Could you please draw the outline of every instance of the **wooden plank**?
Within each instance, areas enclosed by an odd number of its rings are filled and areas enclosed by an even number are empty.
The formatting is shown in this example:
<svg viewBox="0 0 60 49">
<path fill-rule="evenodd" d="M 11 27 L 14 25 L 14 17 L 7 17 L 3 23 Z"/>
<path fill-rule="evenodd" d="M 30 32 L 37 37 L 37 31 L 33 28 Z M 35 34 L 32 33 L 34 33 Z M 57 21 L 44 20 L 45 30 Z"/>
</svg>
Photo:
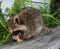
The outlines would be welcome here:
<svg viewBox="0 0 60 49">
<path fill-rule="evenodd" d="M 21 43 L 12 42 L 4 45 L 2 46 L 0 46 L 0 49 L 50 49 L 55 48 L 53 47 L 57 45 L 56 44 L 60 42 L 60 26 L 54 29 L 51 30 L 53 31 L 49 34 L 48 35 L 44 34 L 40 33 L 42 34 L 39 34 L 37 38 L 33 40 L 21 42 Z"/>
</svg>

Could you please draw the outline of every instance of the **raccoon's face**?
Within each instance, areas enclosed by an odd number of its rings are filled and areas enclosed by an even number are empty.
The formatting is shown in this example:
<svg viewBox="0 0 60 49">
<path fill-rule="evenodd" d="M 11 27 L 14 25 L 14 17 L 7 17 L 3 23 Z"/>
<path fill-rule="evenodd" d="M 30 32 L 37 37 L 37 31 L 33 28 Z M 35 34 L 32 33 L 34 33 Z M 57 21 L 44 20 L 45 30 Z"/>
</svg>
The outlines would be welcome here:
<svg viewBox="0 0 60 49">
<path fill-rule="evenodd" d="M 13 31 L 12 36 L 12 38 L 14 41 L 21 42 L 23 39 L 24 32 L 19 30 L 15 31 Z"/>
<path fill-rule="evenodd" d="M 8 26 L 9 30 L 12 34 L 13 41 L 14 40 L 22 39 L 24 34 L 24 31 L 27 31 L 27 28 L 21 20 L 20 22 L 20 18 L 19 20 L 18 16 L 16 16 L 8 20 Z"/>
</svg>

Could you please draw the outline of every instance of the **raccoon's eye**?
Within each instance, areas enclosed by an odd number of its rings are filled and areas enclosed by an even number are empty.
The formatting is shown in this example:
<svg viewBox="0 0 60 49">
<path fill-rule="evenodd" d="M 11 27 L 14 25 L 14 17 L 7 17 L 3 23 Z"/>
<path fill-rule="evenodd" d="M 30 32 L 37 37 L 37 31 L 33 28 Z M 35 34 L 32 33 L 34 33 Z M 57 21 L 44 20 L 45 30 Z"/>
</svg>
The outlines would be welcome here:
<svg viewBox="0 0 60 49">
<path fill-rule="evenodd" d="M 24 33 L 24 32 L 20 30 L 16 30 L 18 31 L 13 31 L 12 35 L 18 35 L 16 34 L 23 35 Z"/>
</svg>

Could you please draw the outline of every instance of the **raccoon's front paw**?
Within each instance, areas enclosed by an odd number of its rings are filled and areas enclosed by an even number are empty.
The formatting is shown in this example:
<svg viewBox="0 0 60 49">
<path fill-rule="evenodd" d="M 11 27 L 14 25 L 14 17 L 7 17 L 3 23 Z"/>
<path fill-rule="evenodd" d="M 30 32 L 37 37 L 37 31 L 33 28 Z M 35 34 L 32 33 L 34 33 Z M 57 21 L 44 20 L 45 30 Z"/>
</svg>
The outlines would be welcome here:
<svg viewBox="0 0 60 49">
<path fill-rule="evenodd" d="M 23 40 L 18 38 L 17 41 L 18 43 L 19 41 L 19 43 L 23 41 Z"/>
</svg>

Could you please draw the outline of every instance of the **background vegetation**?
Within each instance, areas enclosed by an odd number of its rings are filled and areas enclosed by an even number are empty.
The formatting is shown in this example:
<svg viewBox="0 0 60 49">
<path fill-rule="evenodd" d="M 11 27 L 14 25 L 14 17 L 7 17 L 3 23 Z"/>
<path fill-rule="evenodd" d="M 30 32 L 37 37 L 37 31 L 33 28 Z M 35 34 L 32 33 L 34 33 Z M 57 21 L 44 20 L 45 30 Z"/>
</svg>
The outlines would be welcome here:
<svg viewBox="0 0 60 49">
<path fill-rule="evenodd" d="M 55 26 L 60 25 L 60 0 L 50 0 L 50 13 L 56 20 L 52 22 L 56 22 L 55 25 Z"/>
<path fill-rule="evenodd" d="M 14 0 L 14 3 L 11 8 L 9 8 L 7 7 L 5 12 L 9 13 L 8 14 L 8 16 L 13 16 L 20 12 L 25 6 L 30 4 L 31 5 L 32 5 L 31 1 L 33 0 L 29 0 L 29 3 L 28 1 L 27 3 L 28 0 Z"/>
<path fill-rule="evenodd" d="M 9 32 L 7 23 L 4 18 L 4 14 L 2 13 L 1 4 L 1 0 L 0 2 L 0 45 L 4 44 L 5 43 L 10 41 L 11 39 L 11 34 Z"/>
</svg>

